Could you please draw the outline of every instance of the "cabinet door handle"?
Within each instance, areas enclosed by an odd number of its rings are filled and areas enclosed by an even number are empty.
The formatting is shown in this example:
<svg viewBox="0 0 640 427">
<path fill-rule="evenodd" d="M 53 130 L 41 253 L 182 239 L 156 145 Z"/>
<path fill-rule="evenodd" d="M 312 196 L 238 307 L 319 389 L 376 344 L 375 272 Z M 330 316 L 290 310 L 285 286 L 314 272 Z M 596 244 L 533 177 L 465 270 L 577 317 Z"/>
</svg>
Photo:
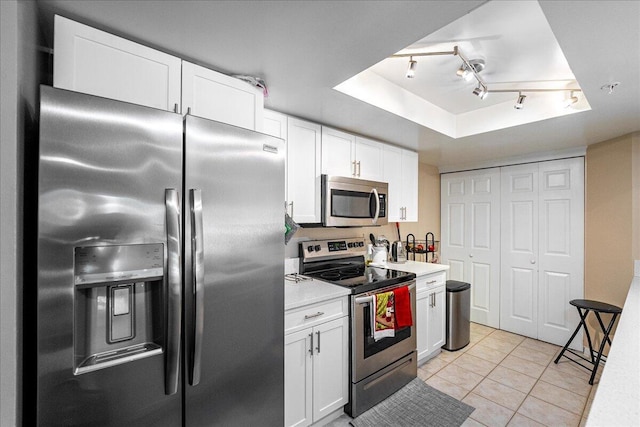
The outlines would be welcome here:
<svg viewBox="0 0 640 427">
<path fill-rule="evenodd" d="M 178 103 L 175 103 L 174 106 L 174 113 L 179 113 L 179 110 L 178 112 L 179 108 Z"/>
<path fill-rule="evenodd" d="M 356 161 L 352 161 L 351 164 L 352 162 L 353 169 L 352 176 L 357 176 L 356 167 Z"/>
<path fill-rule="evenodd" d="M 361 175 L 361 171 L 360 166 L 361 168 L 361 163 L 359 160 L 357 163 L 357 171 L 358 169 L 357 176 L 360 177 Z"/>
<path fill-rule="evenodd" d="M 312 357 L 313 355 L 313 333 L 311 333 L 309 334 L 310 340 L 310 345 L 309 352 Z"/>
<path fill-rule="evenodd" d="M 294 203 L 292 200 L 289 204 L 289 205 L 291 209 L 291 217 L 293 220 L 294 214 L 294 209 L 293 207 Z"/>
<path fill-rule="evenodd" d="M 318 331 L 316 332 L 317 336 L 317 344 L 316 348 L 318 355 L 320 352 L 320 331 Z"/>
<path fill-rule="evenodd" d="M 317 313 L 310 315 L 305 315 L 305 320 L 306 320 L 321 316 L 325 314 L 324 312 L 317 312 Z"/>
<path fill-rule="evenodd" d="M 426 282 L 428 284 L 433 284 L 437 282 L 437 280 L 434 280 Z"/>
</svg>

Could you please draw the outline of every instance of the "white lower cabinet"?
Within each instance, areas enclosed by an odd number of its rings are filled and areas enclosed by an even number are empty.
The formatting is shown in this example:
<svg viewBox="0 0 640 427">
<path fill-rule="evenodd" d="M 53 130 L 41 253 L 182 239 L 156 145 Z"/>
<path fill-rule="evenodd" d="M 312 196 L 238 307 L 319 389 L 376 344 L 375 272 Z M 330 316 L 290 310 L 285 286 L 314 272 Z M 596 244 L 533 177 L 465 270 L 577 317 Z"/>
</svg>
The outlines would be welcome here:
<svg viewBox="0 0 640 427">
<path fill-rule="evenodd" d="M 416 324 L 417 342 L 418 362 L 431 358 L 439 353 L 441 348 L 445 343 L 446 291 L 446 272 L 441 272 L 422 276 L 417 278 L 416 283 L 417 292 L 416 293 Z"/>
<path fill-rule="evenodd" d="M 285 320 L 285 325 L 298 325 L 285 331 L 285 426 L 307 426 L 342 408 L 348 401 L 348 344 L 349 322 L 346 298 L 340 300 L 339 306 L 346 308 L 342 314 L 332 309 L 338 307 L 337 300 L 332 303 L 323 303 L 309 311 L 298 310 L 293 314 L 286 313 L 284 318 L 303 315 L 302 320 L 307 319 L 312 326 L 300 330 L 300 322 Z M 327 320 L 341 314 L 343 316 L 333 320 Z"/>
</svg>

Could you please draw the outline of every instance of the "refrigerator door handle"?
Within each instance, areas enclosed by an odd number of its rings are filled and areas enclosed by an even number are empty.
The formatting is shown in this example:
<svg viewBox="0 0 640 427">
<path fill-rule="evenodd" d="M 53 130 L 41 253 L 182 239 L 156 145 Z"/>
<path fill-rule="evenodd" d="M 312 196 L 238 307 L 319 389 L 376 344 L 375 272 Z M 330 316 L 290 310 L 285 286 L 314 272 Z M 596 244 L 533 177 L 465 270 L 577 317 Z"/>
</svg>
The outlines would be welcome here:
<svg viewBox="0 0 640 427">
<path fill-rule="evenodd" d="M 204 321 L 204 256 L 203 233 L 202 202 L 201 189 L 191 189 L 190 192 L 192 239 L 191 239 L 193 283 L 194 301 L 194 327 L 192 339 L 191 366 L 190 384 L 194 386 L 199 384 L 201 375 L 201 366 L 202 344 Z"/>
<path fill-rule="evenodd" d="M 178 386 L 181 332 L 182 304 L 182 276 L 181 267 L 180 204 L 177 189 L 165 189 L 166 226 L 168 260 L 167 265 L 168 276 L 167 283 L 167 304 L 165 378 L 165 395 L 176 394 Z"/>
</svg>

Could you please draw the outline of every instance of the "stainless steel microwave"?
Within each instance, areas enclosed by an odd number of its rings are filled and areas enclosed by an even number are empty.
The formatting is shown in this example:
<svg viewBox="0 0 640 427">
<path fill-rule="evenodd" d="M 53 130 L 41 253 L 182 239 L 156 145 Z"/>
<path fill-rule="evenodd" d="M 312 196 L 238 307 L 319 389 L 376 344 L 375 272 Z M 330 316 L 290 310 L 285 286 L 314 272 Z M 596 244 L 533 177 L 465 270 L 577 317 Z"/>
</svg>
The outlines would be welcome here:
<svg viewBox="0 0 640 427">
<path fill-rule="evenodd" d="M 386 225 L 388 221 L 386 213 L 387 209 L 387 202 L 388 184 L 383 182 L 370 181 L 347 177 L 322 175 L 321 179 L 322 199 L 321 197 L 322 220 L 323 226 L 342 227 L 354 227 Z"/>
</svg>

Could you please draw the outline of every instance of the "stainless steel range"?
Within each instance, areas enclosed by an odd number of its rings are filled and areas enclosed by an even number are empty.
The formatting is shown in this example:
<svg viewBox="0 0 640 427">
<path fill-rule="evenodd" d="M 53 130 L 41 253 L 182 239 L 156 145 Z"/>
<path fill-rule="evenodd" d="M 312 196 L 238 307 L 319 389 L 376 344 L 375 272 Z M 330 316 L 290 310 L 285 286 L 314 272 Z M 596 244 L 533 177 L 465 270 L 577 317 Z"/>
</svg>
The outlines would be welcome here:
<svg viewBox="0 0 640 427">
<path fill-rule="evenodd" d="M 415 322 L 416 305 L 415 294 L 415 274 L 365 265 L 366 246 L 363 238 L 338 239 L 300 242 L 300 273 L 308 276 L 351 289 L 350 304 L 350 398 L 344 410 L 353 417 L 356 417 L 398 390 L 417 376 L 416 330 L 414 325 L 395 330 L 394 336 L 375 340 L 372 328 L 373 296 L 381 292 L 392 291 L 405 286 L 409 289 L 410 303 Z"/>
</svg>

